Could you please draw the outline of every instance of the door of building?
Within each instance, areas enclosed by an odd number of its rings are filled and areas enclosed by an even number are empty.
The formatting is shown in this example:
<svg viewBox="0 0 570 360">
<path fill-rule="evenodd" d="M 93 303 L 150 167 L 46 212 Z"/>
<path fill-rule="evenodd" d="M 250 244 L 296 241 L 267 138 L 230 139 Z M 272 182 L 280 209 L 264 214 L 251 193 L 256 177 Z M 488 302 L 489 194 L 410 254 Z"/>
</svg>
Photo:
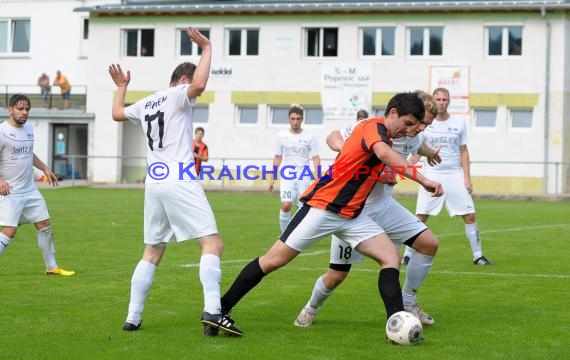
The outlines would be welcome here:
<svg viewBox="0 0 570 360">
<path fill-rule="evenodd" d="M 53 133 L 52 166 L 52 170 L 59 178 L 66 179 L 87 179 L 87 140 L 88 128 L 87 124 L 52 124 Z"/>
</svg>

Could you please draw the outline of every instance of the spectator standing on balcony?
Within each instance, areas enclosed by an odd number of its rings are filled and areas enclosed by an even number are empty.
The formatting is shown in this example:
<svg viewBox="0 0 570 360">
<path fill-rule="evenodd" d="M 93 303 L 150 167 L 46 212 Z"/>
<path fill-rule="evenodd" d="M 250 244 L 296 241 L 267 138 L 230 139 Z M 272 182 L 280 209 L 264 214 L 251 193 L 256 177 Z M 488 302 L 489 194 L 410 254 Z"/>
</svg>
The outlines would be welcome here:
<svg viewBox="0 0 570 360">
<path fill-rule="evenodd" d="M 200 127 L 197 127 L 194 132 L 193 149 L 193 153 L 195 161 L 195 166 L 196 174 L 200 176 L 200 171 L 202 162 L 207 162 L 209 158 L 208 149 L 206 143 L 202 141 L 204 134 L 204 128 Z"/>
<path fill-rule="evenodd" d="M 56 77 L 54 81 L 54 86 L 59 86 L 60 88 L 63 101 L 63 109 L 67 109 L 69 107 L 69 103 L 71 86 L 68 80 L 65 75 L 62 74 L 60 70 L 58 70 L 56 74 Z"/>
<path fill-rule="evenodd" d="M 49 77 L 46 73 L 42 73 L 40 77 L 38 79 L 37 84 L 40 88 L 42 97 L 44 102 L 44 104 L 47 108 L 51 108 L 51 105 L 49 101 L 49 98 L 51 90 L 50 81 Z"/>
</svg>

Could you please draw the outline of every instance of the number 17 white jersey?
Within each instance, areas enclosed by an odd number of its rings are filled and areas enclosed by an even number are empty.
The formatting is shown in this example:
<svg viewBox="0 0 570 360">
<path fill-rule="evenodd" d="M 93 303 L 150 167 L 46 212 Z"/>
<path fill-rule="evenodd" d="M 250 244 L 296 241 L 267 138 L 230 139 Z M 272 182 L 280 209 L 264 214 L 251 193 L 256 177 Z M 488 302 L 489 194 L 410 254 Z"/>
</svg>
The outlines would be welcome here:
<svg viewBox="0 0 570 360">
<path fill-rule="evenodd" d="M 190 166 L 194 162 L 192 142 L 193 136 L 192 109 L 195 103 L 195 99 L 190 100 L 187 95 L 188 84 L 182 84 L 154 94 L 138 101 L 125 109 L 125 115 L 132 123 L 141 124 L 146 138 L 147 154 L 147 160 L 149 169 L 146 179 L 146 183 L 156 183 L 170 181 L 186 181 L 197 178 L 194 166 Z"/>
</svg>

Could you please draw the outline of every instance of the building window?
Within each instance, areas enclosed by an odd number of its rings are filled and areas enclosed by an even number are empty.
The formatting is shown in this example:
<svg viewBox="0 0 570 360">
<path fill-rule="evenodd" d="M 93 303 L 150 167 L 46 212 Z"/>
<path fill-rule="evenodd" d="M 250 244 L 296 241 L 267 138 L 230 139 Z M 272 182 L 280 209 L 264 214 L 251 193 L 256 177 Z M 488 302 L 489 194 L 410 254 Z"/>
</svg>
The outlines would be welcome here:
<svg viewBox="0 0 570 360">
<path fill-rule="evenodd" d="M 511 127 L 513 129 L 532 129 L 532 114 L 533 114 L 532 110 L 518 110 L 510 109 Z"/>
<path fill-rule="evenodd" d="M 259 56 L 259 29 L 226 29 L 226 56 L 239 56 L 244 57 Z"/>
<path fill-rule="evenodd" d="M 391 56 L 395 55 L 395 27 L 364 27 L 360 29 L 361 37 L 361 50 L 360 52 L 362 56 Z"/>
<path fill-rule="evenodd" d="M 154 29 L 127 29 L 123 31 L 123 56 L 132 57 L 150 57 L 154 56 Z"/>
<path fill-rule="evenodd" d="M 238 115 L 238 121 L 239 125 L 255 125 L 257 124 L 258 114 L 258 107 L 253 105 L 245 105 L 243 106 L 239 106 L 237 107 Z"/>
<path fill-rule="evenodd" d="M 198 123 L 208 123 L 209 113 L 209 106 L 207 105 L 196 105 L 193 109 L 192 114 L 192 118 L 193 122 Z"/>
<path fill-rule="evenodd" d="M 271 124 L 278 125 L 280 125 L 289 124 L 289 111 L 290 107 L 280 106 L 271 106 Z"/>
<path fill-rule="evenodd" d="M 187 34 L 186 29 L 178 29 L 179 42 L 178 40 L 179 47 L 178 54 L 181 56 L 186 56 L 201 55 L 202 50 L 197 44 L 190 40 Z M 198 29 L 205 37 L 210 38 L 210 29 Z"/>
<path fill-rule="evenodd" d="M 336 57 L 338 54 L 338 28 L 306 28 L 304 32 L 305 34 L 305 56 L 310 57 Z"/>
<path fill-rule="evenodd" d="M 19 53 L 29 53 L 30 49 L 30 20 L 22 19 L 0 19 L 0 54 Z"/>
<path fill-rule="evenodd" d="M 480 128 L 496 128 L 496 113 L 497 113 L 496 109 L 474 109 L 475 127 Z"/>
<path fill-rule="evenodd" d="M 386 107 L 382 107 L 380 108 L 376 108 L 373 110 L 374 116 L 383 117 L 385 116 Z"/>
<path fill-rule="evenodd" d="M 518 56 L 522 55 L 522 44 L 523 30 L 522 26 L 513 26 L 509 27 L 487 27 L 487 52 L 488 56 Z"/>
<path fill-rule="evenodd" d="M 304 111 L 304 123 L 308 125 L 322 125 L 323 123 L 323 119 L 324 115 L 323 112 L 322 107 L 303 107 Z"/>
<path fill-rule="evenodd" d="M 443 27 L 410 27 L 408 30 L 408 40 L 409 46 L 408 51 L 408 55 L 413 56 L 442 56 L 443 36 Z"/>
</svg>

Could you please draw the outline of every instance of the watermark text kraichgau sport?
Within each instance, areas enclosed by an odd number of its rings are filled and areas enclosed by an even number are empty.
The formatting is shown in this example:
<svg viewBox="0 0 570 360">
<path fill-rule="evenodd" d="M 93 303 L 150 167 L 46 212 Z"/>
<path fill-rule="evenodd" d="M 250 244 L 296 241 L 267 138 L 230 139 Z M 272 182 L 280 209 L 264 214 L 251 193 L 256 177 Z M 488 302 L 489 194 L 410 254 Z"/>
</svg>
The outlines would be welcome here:
<svg viewBox="0 0 570 360">
<path fill-rule="evenodd" d="M 405 180 L 404 174 L 408 168 L 414 180 L 417 175 L 417 170 L 421 169 L 421 165 L 398 166 L 389 168 L 383 164 L 372 166 L 362 165 L 356 168 L 339 163 L 326 167 L 319 166 L 314 173 L 310 166 L 292 166 L 288 165 L 280 167 L 273 166 L 243 165 L 237 165 L 231 168 L 226 165 L 219 167 L 202 164 L 199 176 L 193 171 L 196 163 L 178 163 L 176 169 L 172 169 L 166 164 L 162 162 L 156 162 L 149 165 L 147 173 L 150 178 L 157 180 L 171 179 L 175 177 L 169 176 L 173 170 L 176 180 L 183 180 L 267 180 L 271 179 L 296 180 L 314 180 L 318 178 L 322 180 L 332 179 L 353 180 L 362 180 L 369 177 L 379 181 L 390 181 Z"/>
</svg>

